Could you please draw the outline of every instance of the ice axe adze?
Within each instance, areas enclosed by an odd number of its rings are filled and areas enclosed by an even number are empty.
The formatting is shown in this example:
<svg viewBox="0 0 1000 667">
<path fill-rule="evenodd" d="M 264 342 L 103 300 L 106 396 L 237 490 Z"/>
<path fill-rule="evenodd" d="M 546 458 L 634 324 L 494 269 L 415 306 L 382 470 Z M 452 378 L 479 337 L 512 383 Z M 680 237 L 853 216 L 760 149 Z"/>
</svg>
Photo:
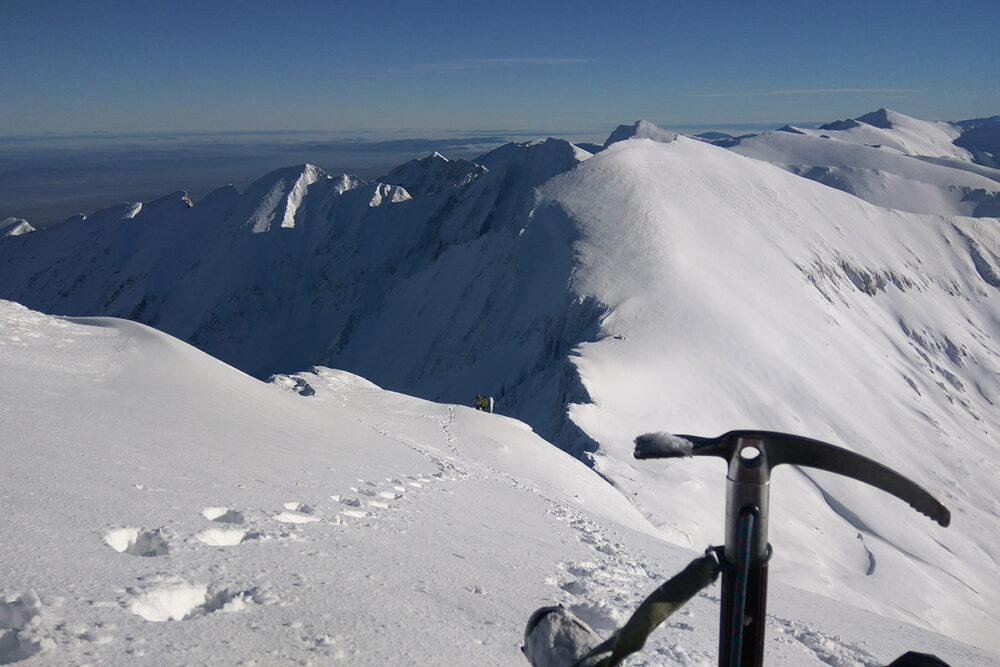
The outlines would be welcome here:
<svg viewBox="0 0 1000 667">
<path fill-rule="evenodd" d="M 909 503 L 913 508 L 945 526 L 950 524 L 950 511 L 922 487 L 880 463 L 845 449 L 820 441 L 783 433 L 747 430 L 730 432 L 715 438 L 658 433 L 639 436 L 635 441 L 636 459 L 669 458 L 689 456 L 718 456 L 728 461 L 726 519 L 723 571 L 719 666 L 757 667 L 762 664 L 766 603 L 767 572 L 770 549 L 767 540 L 769 482 L 771 469 L 780 464 L 806 466 L 842 475 L 867 483 Z"/>
</svg>

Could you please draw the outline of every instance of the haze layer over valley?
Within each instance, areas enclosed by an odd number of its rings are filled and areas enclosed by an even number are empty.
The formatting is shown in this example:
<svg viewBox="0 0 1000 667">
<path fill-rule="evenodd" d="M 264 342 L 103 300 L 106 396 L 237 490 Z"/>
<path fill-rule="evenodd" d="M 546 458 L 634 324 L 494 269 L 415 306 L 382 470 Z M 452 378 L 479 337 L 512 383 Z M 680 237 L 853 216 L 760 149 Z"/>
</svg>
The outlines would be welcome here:
<svg viewBox="0 0 1000 667">
<path fill-rule="evenodd" d="M 303 456 L 352 461 L 343 480 L 369 464 L 393 488 L 435 472 L 460 479 L 482 463 L 477 443 L 488 437 L 504 462 L 473 478 L 488 486 L 498 479 L 545 499 L 557 520 L 615 525 L 610 551 L 670 543 L 665 553 L 698 552 L 721 541 L 725 471 L 705 461 L 636 462 L 630 453 L 635 435 L 662 430 L 713 436 L 735 428 L 779 429 L 829 441 L 881 461 L 926 486 L 952 510 L 953 525 L 945 531 L 899 502 L 847 480 L 791 467 L 775 476 L 771 503 L 772 581 L 945 635 L 926 650 L 954 650 L 955 642 L 997 652 L 1000 508 L 997 501 L 1000 308 L 1000 179 L 989 119 L 963 124 L 930 123 L 883 110 L 814 130 L 795 128 L 711 143 L 641 122 L 615 130 L 604 145 L 578 146 L 560 139 L 508 144 L 468 161 L 435 154 L 400 165 L 372 182 L 305 164 L 266 174 L 244 190 L 221 188 L 194 204 L 182 191 L 145 203 L 127 203 L 39 231 L 12 220 L 0 240 L 0 297 L 52 315 L 122 317 L 155 327 L 261 380 L 277 373 L 282 406 L 329 404 L 417 457 L 401 471 L 382 470 L 383 454 L 360 452 L 343 437 Z M 539 438 L 510 451 L 511 416 L 594 470 L 556 452 L 541 454 L 546 475 L 574 475 L 525 483 L 520 461 L 547 446 Z M 882 664 L 903 651 L 861 632 L 848 613 L 836 612 L 846 631 L 860 634 L 839 656 L 849 664 Z M 613 626 L 638 594 L 617 599 L 595 595 L 570 602 L 602 609 L 590 615 Z M 225 428 L 211 426 L 203 441 L 220 461 L 240 461 L 239 444 Z M 30 415 L 47 414 L 34 389 L 18 414 L 22 434 L 0 440 L 10 451 L 31 438 Z M 36 326 L 56 331 L 63 323 L 8 306 L 22 346 Z M 85 321 L 122 331 L 195 356 L 185 345 L 133 324 Z M 250 579 L 229 585 L 219 602 L 271 600 Z M 242 379 L 220 391 L 279 393 L 214 362 L 217 373 Z M 462 414 L 476 393 L 495 397 L 497 416 Z M 440 403 L 437 407 L 406 397 L 398 414 L 391 399 L 345 371 L 389 390 Z M 698 635 L 699 654 L 672 657 L 682 665 L 710 661 L 711 638 Z M 50 362 L 36 349 L 22 370 L 25 383 Z M 441 423 L 442 433 L 409 435 L 403 423 Z M 106 356 L 108 368 L 131 367 L 127 347 Z M 371 638 L 344 643 L 345 656 L 371 650 Z M 255 439 L 253 461 L 270 461 L 269 440 Z M 194 409 L 180 404 L 157 413 L 168 422 Z M 303 498 L 316 512 L 286 511 L 326 519 L 337 513 Z M 586 517 L 564 513 L 574 495 L 587 504 Z M 474 435 L 449 430 L 455 419 L 474 424 Z M 556 537 L 539 558 L 549 558 L 567 541 Z M 354 426 L 317 424 L 317 431 L 349 432 Z M 714 626 L 710 612 L 697 611 L 700 629 Z M 358 395 L 375 397 L 373 407 L 355 408 Z M 523 506 L 524 517 L 541 521 L 538 507 Z M 810 606 L 789 592 L 796 614 Z M 24 458 L 24 479 L 31 480 L 35 464 Z M 509 620 L 522 597 L 498 614 Z M 528 550 L 532 530 L 514 538 Z M 120 592 L 121 605 L 145 609 Z M 152 515 L 126 520 L 156 526 Z M 101 384 L 82 383 L 82 396 Z M 311 458 L 301 470 L 320 470 Z"/>
</svg>

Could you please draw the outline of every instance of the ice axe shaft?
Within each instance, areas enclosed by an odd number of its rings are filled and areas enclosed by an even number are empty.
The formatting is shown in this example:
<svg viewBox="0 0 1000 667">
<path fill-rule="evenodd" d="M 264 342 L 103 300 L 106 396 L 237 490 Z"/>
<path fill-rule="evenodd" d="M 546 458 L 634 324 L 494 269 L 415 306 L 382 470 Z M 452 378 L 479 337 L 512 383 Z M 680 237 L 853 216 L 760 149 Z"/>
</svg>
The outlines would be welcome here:
<svg viewBox="0 0 1000 667">
<path fill-rule="evenodd" d="M 720 613 L 719 667 L 756 667 L 762 664 L 764 639 L 769 548 L 767 534 L 768 524 L 770 471 L 782 463 L 811 467 L 846 476 L 870 484 L 907 502 L 915 509 L 946 527 L 950 522 L 950 511 L 919 485 L 876 461 L 825 442 L 783 433 L 764 431 L 732 431 L 716 438 L 685 435 L 649 434 L 636 438 L 635 457 L 639 459 L 697 456 L 719 456 L 728 462 L 722 606 Z"/>
</svg>

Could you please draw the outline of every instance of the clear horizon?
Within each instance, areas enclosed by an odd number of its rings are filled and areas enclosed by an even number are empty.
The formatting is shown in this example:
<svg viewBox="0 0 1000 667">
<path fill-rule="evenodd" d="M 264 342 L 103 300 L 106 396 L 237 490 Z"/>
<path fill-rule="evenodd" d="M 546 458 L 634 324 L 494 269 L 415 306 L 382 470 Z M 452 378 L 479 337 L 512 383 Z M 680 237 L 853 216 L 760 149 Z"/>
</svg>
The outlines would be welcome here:
<svg viewBox="0 0 1000 667">
<path fill-rule="evenodd" d="M 734 2 L 707 2 L 696 7 L 647 2 L 555 4 L 514 1 L 502 7 L 453 2 L 386 3 L 377 7 L 310 1 L 284 7 L 259 1 L 200 3 L 186 1 L 140 4 L 109 1 L 11 0 L 0 4 L 0 89 L 4 90 L 4 114 L 0 114 L 0 138 L 50 135 L 278 132 L 405 134 L 478 133 L 489 127 L 534 134 L 602 133 L 640 118 L 674 129 L 764 128 L 789 123 L 816 124 L 860 115 L 883 106 L 926 120 L 957 120 L 1000 113 L 1000 88 L 991 84 L 1000 65 L 994 30 L 1000 12 L 994 3 L 971 0 L 958 13 L 924 0 L 904 4 L 845 1 L 833 6 L 783 2 L 752 8 Z"/>
<path fill-rule="evenodd" d="M 273 169 L 310 160 L 328 171 L 350 171 L 369 177 L 449 141 L 474 136 L 506 141 L 553 137 L 600 144 L 617 126 L 641 119 L 687 134 L 716 131 L 737 135 L 792 125 L 811 127 L 886 107 L 923 120 L 959 120 L 1000 114 L 1000 87 L 991 84 L 1000 65 L 994 30 L 1000 11 L 991 3 L 973 0 L 954 13 L 926 0 L 907 2 L 905 8 L 848 0 L 831 7 L 781 1 L 762 7 L 719 1 L 690 5 L 656 2 L 578 2 L 570 6 L 514 0 L 500 7 L 437 0 L 421 4 L 390 2 L 375 6 L 305 0 L 286 7 L 262 0 L 140 3 L 111 0 L 6 0 L 0 3 L 0 90 L 4 90 L 0 126 L 0 217 L 17 216 L 43 226 L 123 200 L 145 200 L 181 188 L 195 195 L 228 183 L 245 184 Z M 448 157 L 475 157 L 473 150 L 443 150 Z M 426 144 L 391 144 L 427 138 Z"/>
<path fill-rule="evenodd" d="M 402 163 L 437 151 L 452 159 L 473 159 L 508 141 L 524 141 L 552 136 L 582 144 L 602 144 L 615 127 L 598 131 L 570 130 L 551 132 L 492 128 L 475 132 L 396 132 L 291 130 L 263 131 L 54 134 L 0 138 L 0 220 L 22 217 L 38 228 L 54 226 L 78 214 L 89 214 L 120 202 L 149 201 L 182 189 L 196 202 L 217 188 L 232 184 L 240 190 L 275 169 L 310 162 L 332 174 L 350 173 L 365 179 L 376 179 Z M 787 124 L 803 127 L 816 127 L 825 121 L 674 127 L 669 128 L 689 135 L 712 130 L 734 135 L 772 130 Z"/>
</svg>

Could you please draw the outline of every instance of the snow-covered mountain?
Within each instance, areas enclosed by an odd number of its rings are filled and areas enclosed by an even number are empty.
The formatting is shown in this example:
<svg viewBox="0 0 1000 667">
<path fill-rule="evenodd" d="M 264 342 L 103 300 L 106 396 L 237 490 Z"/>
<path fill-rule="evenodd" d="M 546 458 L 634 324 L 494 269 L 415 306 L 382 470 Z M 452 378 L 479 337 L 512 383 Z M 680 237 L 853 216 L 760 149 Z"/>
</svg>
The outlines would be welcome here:
<svg viewBox="0 0 1000 667">
<path fill-rule="evenodd" d="M 715 146 L 637 124 L 595 155 L 560 139 L 504 146 L 472 162 L 451 163 L 439 155 L 406 164 L 373 184 L 306 165 L 268 174 L 241 194 L 225 187 L 192 206 L 181 192 L 145 205 L 128 205 L 0 241 L 0 296 L 55 314 L 126 316 L 166 331 L 258 377 L 304 370 L 315 364 L 345 369 L 392 390 L 452 403 L 467 403 L 476 392 L 495 396 L 498 411 L 529 423 L 539 435 L 588 460 L 667 540 L 697 551 L 721 539 L 724 470 L 706 462 L 640 463 L 631 458 L 631 438 L 653 429 L 713 435 L 735 428 L 787 430 L 834 442 L 886 463 L 930 488 L 953 510 L 953 526 L 944 531 L 898 502 L 845 480 L 791 468 L 775 475 L 772 509 L 773 575 L 777 580 L 996 650 L 1000 505 L 996 501 L 1000 317 L 1000 232 L 995 219 L 936 215 L 928 196 L 919 215 L 877 206 L 752 157 Z M 888 112 L 842 129 L 773 133 L 810 147 L 834 145 L 833 157 L 889 155 L 861 168 L 900 175 L 886 181 L 887 192 L 910 187 L 923 167 L 990 180 L 989 171 L 948 142 L 948 128 L 911 124 Z M 309 373 L 287 380 L 306 393 L 318 392 Z M 925 176 L 936 193 L 953 185 Z M 877 136 L 885 148 L 865 146 Z"/>
<path fill-rule="evenodd" d="M 519 647 L 527 617 L 538 606 L 561 601 L 605 633 L 621 622 L 643 597 L 697 554 L 668 544 L 619 492 L 515 420 L 384 391 L 357 376 L 325 368 L 265 385 L 155 330 L 119 319 L 58 319 L 0 300 L 0 400 L 4 511 L 0 524 L 0 664 L 184 664 L 525 665 Z M 954 664 L 991 664 L 997 656 L 913 626 L 771 582 L 768 665 L 882 665 L 909 649 L 935 653 Z M 637 664 L 714 665 L 719 590 L 713 587 L 654 634 Z M 305 382 L 314 390 L 309 398 L 290 392 Z"/>
<path fill-rule="evenodd" d="M 2 247 L 4 296 L 46 311 L 73 315 L 104 314 L 136 319 L 193 343 L 209 353 L 258 377 L 325 364 L 352 370 L 385 386 L 430 398 L 466 404 L 477 392 L 495 394 L 504 412 L 525 418 L 548 437 L 567 439 L 567 449 L 581 448 L 586 439 L 576 433 L 560 436 L 569 427 L 562 408 L 575 378 L 567 353 L 577 340 L 596 335 L 595 307 L 566 292 L 571 266 L 549 252 L 570 252 L 564 243 L 522 242 L 519 235 L 534 206 L 535 188 L 591 155 L 566 142 L 551 139 L 544 142 L 508 145 L 484 156 L 477 163 L 450 163 L 438 155 L 399 167 L 382 182 L 365 183 L 348 176 L 331 177 L 312 165 L 283 169 L 259 179 L 242 194 L 224 187 L 191 208 L 181 192 L 145 205 L 126 205 L 25 236 Z M 519 341 L 520 353 L 513 357 L 501 341 Z"/>
<path fill-rule="evenodd" d="M 884 108 L 857 118 L 834 122 L 815 129 L 787 127 L 740 140 L 732 149 L 741 154 L 771 162 L 797 174 L 850 193 L 880 206 L 913 212 L 989 217 L 1000 217 L 1000 171 L 987 149 L 997 150 L 983 140 L 996 127 L 984 122 L 965 127 L 950 123 L 921 121 Z"/>
<path fill-rule="evenodd" d="M 465 160 L 449 160 L 439 153 L 435 152 L 426 158 L 412 160 L 392 170 L 383 180 L 388 183 L 400 185 L 413 195 L 428 195 L 468 185 L 474 180 L 487 172 L 486 168 L 479 164 Z"/>
</svg>

